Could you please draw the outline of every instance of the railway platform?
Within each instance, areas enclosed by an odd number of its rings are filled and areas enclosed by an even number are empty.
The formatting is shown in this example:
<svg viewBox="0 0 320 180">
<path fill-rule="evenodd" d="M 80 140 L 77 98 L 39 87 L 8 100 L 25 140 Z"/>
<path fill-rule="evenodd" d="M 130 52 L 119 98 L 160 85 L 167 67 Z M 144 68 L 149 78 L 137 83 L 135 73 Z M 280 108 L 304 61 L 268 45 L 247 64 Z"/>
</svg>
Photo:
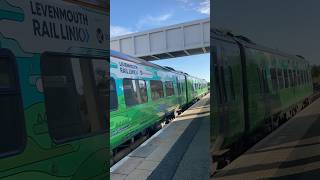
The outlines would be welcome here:
<svg viewBox="0 0 320 180">
<path fill-rule="evenodd" d="M 216 173 L 213 177 L 214 180 L 251 179 L 309 179 L 320 179 L 320 100 L 319 98 L 299 113 L 293 118 L 285 123 L 272 133 L 264 138 L 245 153 L 232 162 L 227 166 Z"/>
<path fill-rule="evenodd" d="M 210 162 L 209 147 L 210 123 L 210 94 L 207 94 L 192 106 L 181 114 L 164 128 L 159 131 L 136 149 L 120 161 L 110 168 L 111 179 L 114 180 L 141 180 L 146 179 L 150 180 L 157 179 L 161 179 L 166 180 L 173 179 L 177 180 L 182 179 L 209 179 L 209 172 Z"/>
</svg>

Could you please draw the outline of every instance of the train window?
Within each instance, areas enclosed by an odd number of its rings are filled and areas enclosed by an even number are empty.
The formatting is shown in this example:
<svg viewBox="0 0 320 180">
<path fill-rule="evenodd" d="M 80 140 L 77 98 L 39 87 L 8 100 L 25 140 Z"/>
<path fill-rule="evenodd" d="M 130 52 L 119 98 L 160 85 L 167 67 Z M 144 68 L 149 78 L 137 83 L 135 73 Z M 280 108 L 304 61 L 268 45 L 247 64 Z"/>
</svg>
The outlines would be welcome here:
<svg viewBox="0 0 320 180">
<path fill-rule="evenodd" d="M 279 89 L 283 89 L 285 86 L 285 81 L 284 83 L 285 80 L 284 75 L 282 74 L 284 74 L 282 69 L 277 69 L 278 79 L 279 85 Z"/>
<path fill-rule="evenodd" d="M 296 86 L 297 84 L 297 78 L 296 71 L 294 70 L 292 71 L 293 75 L 293 86 Z"/>
<path fill-rule="evenodd" d="M 265 70 L 263 70 L 263 74 L 264 88 L 264 92 L 267 93 L 269 92 L 269 86 L 267 76 L 267 71 Z"/>
<path fill-rule="evenodd" d="M 15 65 L 15 59 L 11 52 L 6 50 L 0 49 L 0 100 L 1 104 L 0 113 L 1 117 L 0 136 L 0 157 L 5 157 L 14 155 L 22 152 L 25 146 L 25 139 L 26 135 L 25 132 L 24 119 L 24 115 L 21 96 L 20 91 L 17 73 Z"/>
<path fill-rule="evenodd" d="M 230 87 L 231 95 L 232 99 L 235 100 L 235 94 L 234 85 L 233 76 L 232 69 L 229 65 L 228 69 L 229 71 L 229 76 L 230 80 L 229 78 L 230 83 Z"/>
<path fill-rule="evenodd" d="M 107 97 L 109 96 L 108 85 L 108 81 L 107 81 L 109 74 L 108 62 L 104 60 L 92 59 L 92 69 L 94 77 L 94 88 L 93 88 L 95 92 L 97 105 L 98 111 L 98 112 L 102 113 L 100 115 L 104 116 L 110 113 L 107 107 L 109 106 L 109 102 Z"/>
<path fill-rule="evenodd" d="M 275 92 L 278 88 L 278 86 L 277 73 L 275 68 L 271 68 L 270 70 L 272 85 L 273 89 Z"/>
<path fill-rule="evenodd" d="M 262 76 L 261 69 L 259 68 L 257 68 L 258 79 L 259 83 L 260 93 L 264 92 L 263 91 L 263 87 Z"/>
<path fill-rule="evenodd" d="M 302 86 L 304 83 L 304 70 L 300 70 L 301 82 Z"/>
<path fill-rule="evenodd" d="M 174 91 L 173 82 L 171 81 L 166 81 L 165 84 L 166 96 L 170 96 L 174 95 Z"/>
<path fill-rule="evenodd" d="M 224 67 L 221 66 L 220 68 L 221 72 L 219 73 L 221 73 L 222 85 L 222 89 L 224 97 L 224 101 L 227 102 L 228 100 L 228 98 L 226 90 L 226 81 Z"/>
<path fill-rule="evenodd" d="M 284 75 L 285 85 L 284 83 L 286 89 L 287 88 L 289 87 L 289 81 L 288 70 L 286 69 L 284 69 Z"/>
<path fill-rule="evenodd" d="M 191 88 L 192 92 L 196 91 L 195 90 L 195 85 L 193 81 L 190 83 L 192 83 Z"/>
<path fill-rule="evenodd" d="M 182 95 L 184 95 L 184 83 L 183 82 L 185 81 L 180 82 L 182 81 L 179 81 L 181 92 Z"/>
<path fill-rule="evenodd" d="M 12 66 L 9 60 L 4 58 L 2 58 L 0 57 L 0 89 L 7 89 L 14 88 L 15 84 L 14 76 L 11 76 L 12 72 L 10 72 L 12 68 L 11 66 Z"/>
<path fill-rule="evenodd" d="M 300 72 L 301 80 L 301 84 L 302 86 L 305 82 L 304 74 L 304 70 L 302 70 Z"/>
<path fill-rule="evenodd" d="M 215 86 L 212 86 L 217 90 L 213 92 L 218 92 L 216 93 L 215 93 L 217 97 L 216 97 L 220 105 L 221 103 L 222 105 L 222 98 L 221 85 L 219 73 L 219 68 L 218 66 L 214 66 L 215 80 Z"/>
<path fill-rule="evenodd" d="M 300 84 L 300 75 L 299 70 L 296 70 L 296 85 L 299 86 Z"/>
<path fill-rule="evenodd" d="M 261 72 L 262 79 L 261 77 L 263 90 L 264 93 L 268 93 L 269 91 L 268 81 L 267 78 L 266 74 L 266 70 L 262 69 Z"/>
<path fill-rule="evenodd" d="M 110 110 L 113 111 L 111 110 L 116 110 L 118 106 L 118 101 L 116 89 L 116 84 L 114 78 L 111 78 L 110 81 Z"/>
<path fill-rule="evenodd" d="M 290 86 L 293 87 L 294 86 L 294 82 L 292 81 L 294 81 L 293 78 L 292 70 L 290 69 L 289 68 L 289 72 Z"/>
<path fill-rule="evenodd" d="M 304 74 L 303 70 L 300 70 L 300 85 L 303 85 L 304 83 Z"/>
<path fill-rule="evenodd" d="M 305 70 L 303 70 L 303 74 L 304 84 L 307 84 L 307 71 Z"/>
<path fill-rule="evenodd" d="M 107 61 L 103 59 L 85 58 L 60 54 L 43 54 L 41 62 L 41 67 L 46 109 L 50 134 L 57 143 L 60 143 L 79 138 L 93 134 L 105 132 L 107 129 L 107 122 L 106 117 L 108 113 L 107 100 L 108 91 L 107 87 L 108 65 Z"/>
<path fill-rule="evenodd" d="M 302 74 L 303 84 L 306 84 L 306 71 L 304 70 L 302 70 Z"/>
<path fill-rule="evenodd" d="M 147 94 L 146 83 L 144 80 L 130 79 L 126 78 L 124 79 L 123 80 L 123 84 L 124 94 L 126 106 L 133 106 L 139 104 L 141 104 L 147 102 Z"/>
<path fill-rule="evenodd" d="M 181 90 L 180 83 L 177 77 L 176 79 L 177 87 L 177 91 L 178 95 L 181 95 Z"/>
<path fill-rule="evenodd" d="M 151 80 L 150 82 L 151 92 L 151 96 L 152 100 L 156 100 L 160 98 L 163 98 L 164 97 L 163 84 L 161 81 L 155 80 Z"/>
</svg>

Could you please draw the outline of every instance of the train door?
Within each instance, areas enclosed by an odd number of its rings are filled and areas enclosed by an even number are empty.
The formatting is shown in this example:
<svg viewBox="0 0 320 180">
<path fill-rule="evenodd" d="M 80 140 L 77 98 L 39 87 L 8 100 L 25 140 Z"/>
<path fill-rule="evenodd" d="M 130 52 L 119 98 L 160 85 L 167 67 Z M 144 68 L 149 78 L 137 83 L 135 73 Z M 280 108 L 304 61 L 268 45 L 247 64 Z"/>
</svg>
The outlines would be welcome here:
<svg viewBox="0 0 320 180">
<path fill-rule="evenodd" d="M 17 154 L 23 151 L 26 144 L 25 125 L 24 118 L 24 114 L 21 95 L 20 92 L 20 88 L 17 71 L 15 58 L 13 54 L 8 50 L 4 49 L 0 49 L 0 102 L 1 106 L 0 111 L 1 120 L 0 133 L 0 158 L 3 158 Z"/>
<path fill-rule="evenodd" d="M 213 119 L 214 123 L 213 125 L 215 126 L 213 130 L 217 137 L 214 149 L 223 149 L 229 147 L 233 143 L 235 139 L 239 138 L 243 132 L 245 123 L 244 120 L 243 89 L 242 82 L 242 68 L 241 61 L 240 50 L 238 45 L 234 43 L 225 42 L 221 42 L 214 47 L 213 61 L 214 65 L 213 66 L 213 76 L 214 83 L 213 87 L 214 97 L 214 107 L 215 111 L 213 115 L 215 119 Z"/>
<path fill-rule="evenodd" d="M 182 94 L 183 96 L 182 91 L 182 86 L 180 82 L 179 75 L 176 76 L 177 91 L 177 95 L 178 99 L 177 97 L 177 103 L 180 105 L 182 105 Z"/>
<path fill-rule="evenodd" d="M 130 134 L 134 134 L 140 131 L 143 126 L 147 126 L 145 125 L 150 122 L 152 116 L 150 113 L 150 108 L 147 103 L 148 101 L 147 88 L 147 84 L 146 80 L 140 79 L 136 79 L 124 78 L 123 80 L 124 98 L 127 110 L 127 114 L 129 123 L 131 124 L 133 128 L 129 133 Z"/>
</svg>

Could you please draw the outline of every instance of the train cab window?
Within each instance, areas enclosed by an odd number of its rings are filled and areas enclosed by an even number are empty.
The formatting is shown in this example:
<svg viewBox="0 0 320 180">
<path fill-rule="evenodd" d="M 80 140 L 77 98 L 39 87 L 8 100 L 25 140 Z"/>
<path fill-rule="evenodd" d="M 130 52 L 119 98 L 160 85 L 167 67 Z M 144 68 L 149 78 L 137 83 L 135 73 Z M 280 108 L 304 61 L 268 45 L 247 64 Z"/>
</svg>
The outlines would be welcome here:
<svg viewBox="0 0 320 180">
<path fill-rule="evenodd" d="M 0 158 L 14 155 L 22 152 L 25 146 L 25 136 L 24 115 L 18 79 L 15 60 L 14 56 L 9 51 L 0 49 L 0 102 L 1 106 L 0 111 L 1 118 L 0 135 Z"/>
<path fill-rule="evenodd" d="M 166 81 L 165 84 L 166 96 L 170 96 L 174 95 L 174 89 L 173 82 L 171 81 Z"/>
<path fill-rule="evenodd" d="M 284 83 L 286 89 L 287 88 L 289 87 L 289 81 L 288 70 L 286 69 L 284 69 L 284 79 L 285 85 Z"/>
<path fill-rule="evenodd" d="M 43 54 L 41 61 L 41 67 L 46 109 L 50 134 L 56 143 L 61 143 L 75 139 L 81 138 L 98 133 L 102 133 L 107 130 L 108 100 L 107 98 L 108 94 L 107 79 L 109 75 L 108 70 L 108 62 L 104 59 L 86 58 L 61 54 Z"/>
<path fill-rule="evenodd" d="M 156 100 L 160 98 L 163 98 L 164 97 L 163 84 L 161 81 L 155 80 L 151 80 L 150 82 L 151 92 L 151 96 L 152 100 Z"/>
<path fill-rule="evenodd" d="M 284 74 L 282 69 L 277 69 L 277 75 L 278 73 L 277 77 L 278 75 L 279 89 L 283 89 L 285 87 L 285 83 L 284 80 L 285 82 Z"/>
<path fill-rule="evenodd" d="M 147 102 L 147 92 L 146 83 L 144 80 L 130 79 L 125 78 L 124 80 L 123 78 L 123 84 L 124 94 L 126 106 L 133 106 L 138 104 L 142 104 L 146 102 Z"/>
<path fill-rule="evenodd" d="M 116 89 L 116 84 L 114 78 L 110 78 L 110 110 L 112 111 L 117 109 L 118 105 L 118 101 Z"/>
</svg>

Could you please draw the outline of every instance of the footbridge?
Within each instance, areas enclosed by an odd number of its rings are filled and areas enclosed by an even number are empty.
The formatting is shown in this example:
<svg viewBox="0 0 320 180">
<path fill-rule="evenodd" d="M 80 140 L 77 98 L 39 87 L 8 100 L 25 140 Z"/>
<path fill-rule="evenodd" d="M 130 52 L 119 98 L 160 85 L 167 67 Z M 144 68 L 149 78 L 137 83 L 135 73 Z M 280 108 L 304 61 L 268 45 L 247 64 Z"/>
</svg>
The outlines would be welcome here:
<svg viewBox="0 0 320 180">
<path fill-rule="evenodd" d="M 114 50 L 119 51 L 132 56 L 141 58 L 150 61 L 156 60 L 173 58 L 192 55 L 201 54 L 210 52 L 210 17 L 205 19 L 197 20 L 180 24 L 173 25 L 136 33 L 110 38 L 110 48 Z"/>
</svg>

